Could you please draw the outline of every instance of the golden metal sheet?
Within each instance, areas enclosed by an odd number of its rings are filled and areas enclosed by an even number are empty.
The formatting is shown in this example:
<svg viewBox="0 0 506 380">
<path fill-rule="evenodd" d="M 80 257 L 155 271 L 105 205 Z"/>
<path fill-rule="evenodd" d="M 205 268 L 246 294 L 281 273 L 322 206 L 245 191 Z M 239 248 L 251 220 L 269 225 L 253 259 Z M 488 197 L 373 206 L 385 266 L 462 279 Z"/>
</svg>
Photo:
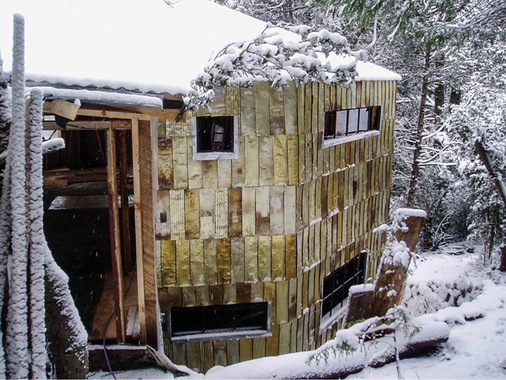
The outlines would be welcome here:
<svg viewBox="0 0 506 380">
<path fill-rule="evenodd" d="M 231 242 L 229 238 L 223 239 L 218 240 L 218 249 L 217 253 L 218 263 L 218 282 L 225 284 L 231 282 Z"/>
<path fill-rule="evenodd" d="M 176 240 L 176 277 L 178 286 L 187 285 L 191 285 L 190 276 L 190 258 L 189 241 L 185 240 Z"/>
<path fill-rule="evenodd" d="M 204 256 L 204 244 L 203 240 L 193 239 L 189 240 L 190 244 L 190 263 L 191 283 L 194 285 L 202 285 L 206 283 L 205 275 Z"/>
</svg>

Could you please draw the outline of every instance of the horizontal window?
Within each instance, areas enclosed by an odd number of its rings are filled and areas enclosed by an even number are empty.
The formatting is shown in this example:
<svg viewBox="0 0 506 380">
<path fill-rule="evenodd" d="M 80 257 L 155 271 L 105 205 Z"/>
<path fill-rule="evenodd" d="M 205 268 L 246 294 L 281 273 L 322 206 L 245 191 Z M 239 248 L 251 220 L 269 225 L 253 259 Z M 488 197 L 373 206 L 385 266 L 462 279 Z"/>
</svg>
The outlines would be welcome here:
<svg viewBox="0 0 506 380">
<path fill-rule="evenodd" d="M 380 127 L 381 111 L 381 107 L 379 106 L 340 110 L 336 110 L 325 112 L 324 119 L 324 143 L 329 141 L 373 131 L 379 131 Z"/>
<path fill-rule="evenodd" d="M 249 303 L 191 307 L 174 307 L 169 309 L 168 314 L 168 321 L 169 335 L 172 341 L 209 340 L 230 339 L 243 336 L 255 336 L 264 335 L 270 332 L 270 304 L 266 302 L 260 302 L 258 303 Z"/>
<path fill-rule="evenodd" d="M 238 126 L 237 117 L 233 116 L 221 116 L 215 117 L 208 116 L 204 117 L 197 117 L 193 118 L 194 152 L 194 160 L 234 159 L 238 157 L 238 139 L 237 135 L 238 131 Z"/>
</svg>

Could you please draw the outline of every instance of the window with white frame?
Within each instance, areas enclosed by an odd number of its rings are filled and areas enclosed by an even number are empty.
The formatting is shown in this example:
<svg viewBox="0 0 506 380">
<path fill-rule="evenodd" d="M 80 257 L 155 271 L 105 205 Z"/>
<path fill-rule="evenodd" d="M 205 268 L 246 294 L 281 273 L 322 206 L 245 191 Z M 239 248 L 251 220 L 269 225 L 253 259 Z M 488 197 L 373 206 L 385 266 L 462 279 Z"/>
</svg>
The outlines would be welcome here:
<svg viewBox="0 0 506 380">
<path fill-rule="evenodd" d="M 360 137 L 359 135 L 366 132 L 375 131 L 379 131 L 380 127 L 381 111 L 381 106 L 374 106 L 372 107 L 365 107 L 340 110 L 336 110 L 325 112 L 324 119 L 324 143 L 341 138 L 349 136 L 355 136 Z"/>
<path fill-rule="evenodd" d="M 235 116 L 205 116 L 203 117 L 194 117 L 192 121 L 193 127 L 194 144 L 193 148 L 194 154 L 194 159 L 199 160 L 232 159 L 238 158 L 238 118 Z"/>
</svg>

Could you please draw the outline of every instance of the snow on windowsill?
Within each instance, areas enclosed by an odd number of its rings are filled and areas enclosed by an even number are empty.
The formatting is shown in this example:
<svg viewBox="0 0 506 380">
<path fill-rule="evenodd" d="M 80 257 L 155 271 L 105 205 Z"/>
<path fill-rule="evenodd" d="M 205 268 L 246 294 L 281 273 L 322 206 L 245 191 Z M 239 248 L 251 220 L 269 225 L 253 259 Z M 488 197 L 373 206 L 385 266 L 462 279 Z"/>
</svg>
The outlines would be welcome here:
<svg viewBox="0 0 506 380">
<path fill-rule="evenodd" d="M 216 332 L 206 333 L 187 335 L 175 337 L 170 338 L 171 342 L 175 343 L 188 342 L 213 341 L 220 340 L 245 339 L 251 338 L 268 337 L 272 336 L 272 332 L 265 330 L 247 330 L 249 331 Z"/>
<path fill-rule="evenodd" d="M 345 136 L 332 139 L 323 140 L 323 145 L 322 143 L 323 148 L 326 148 L 358 140 L 369 137 L 376 136 L 380 134 L 380 131 L 370 131 L 354 134 L 356 135 Z"/>
</svg>

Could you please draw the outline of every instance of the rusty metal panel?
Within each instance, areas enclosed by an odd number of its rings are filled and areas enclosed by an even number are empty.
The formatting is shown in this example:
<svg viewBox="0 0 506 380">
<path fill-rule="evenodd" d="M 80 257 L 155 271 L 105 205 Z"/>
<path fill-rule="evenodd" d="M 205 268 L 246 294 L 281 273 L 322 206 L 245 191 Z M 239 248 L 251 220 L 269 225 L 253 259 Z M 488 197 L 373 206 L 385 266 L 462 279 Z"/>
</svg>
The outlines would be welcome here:
<svg viewBox="0 0 506 380">
<path fill-rule="evenodd" d="M 256 192 L 254 187 L 248 188 L 242 188 L 242 209 L 243 221 L 242 226 L 243 232 L 243 236 L 248 236 L 256 234 Z"/>
<path fill-rule="evenodd" d="M 272 270 L 271 266 L 272 260 L 272 243 L 271 236 L 258 236 L 258 265 L 259 277 L 260 281 L 271 281 L 272 277 Z"/>
<path fill-rule="evenodd" d="M 253 88 L 244 88 L 244 87 L 240 89 L 241 97 L 241 135 L 256 135 L 256 125 L 255 96 L 255 92 Z"/>
<path fill-rule="evenodd" d="M 185 137 L 173 137 L 173 154 L 174 164 L 173 168 L 174 176 L 174 189 L 183 189 L 188 187 L 188 145 L 189 138 Z"/>
<path fill-rule="evenodd" d="M 259 275 L 258 264 L 258 256 L 259 258 L 258 249 L 258 237 L 254 236 L 248 236 L 244 238 L 244 254 L 245 276 L 245 281 L 248 282 L 255 283 L 259 280 L 258 273 Z"/>
<path fill-rule="evenodd" d="M 209 239 L 214 238 L 215 230 L 215 191 L 212 189 L 200 189 L 200 234 L 202 239 Z"/>
<path fill-rule="evenodd" d="M 185 235 L 185 190 L 170 190 L 170 201 L 171 223 L 171 231 L 172 239 L 184 239 Z"/>
<path fill-rule="evenodd" d="M 229 238 L 223 239 L 218 240 L 218 248 L 217 252 L 218 264 L 218 283 L 229 283 L 231 280 L 231 242 Z"/>
<path fill-rule="evenodd" d="M 285 134 L 285 123 L 284 100 L 284 94 L 285 88 L 273 86 L 269 86 L 270 96 L 270 100 L 269 104 L 270 108 L 270 126 L 272 135 L 280 135 Z"/>
<path fill-rule="evenodd" d="M 297 135 L 287 135 L 287 162 L 288 160 L 287 168 L 288 184 L 291 186 L 295 185 L 299 183 L 299 140 Z"/>
<path fill-rule="evenodd" d="M 271 134 L 270 121 L 270 117 L 269 100 L 270 102 L 269 90 L 270 84 L 268 82 L 256 81 L 253 86 L 255 93 L 256 129 L 256 133 L 261 136 L 266 136 Z"/>
<path fill-rule="evenodd" d="M 245 185 L 259 185 L 259 138 L 253 135 L 249 135 L 245 137 L 245 161 L 244 165 L 245 169 Z"/>
<path fill-rule="evenodd" d="M 228 205 L 228 189 L 217 189 L 215 193 L 215 238 L 223 238 L 228 236 L 228 218 L 229 214 Z"/>
<path fill-rule="evenodd" d="M 193 239 L 188 242 L 190 242 L 190 263 L 191 283 L 194 285 L 202 285 L 206 283 L 205 277 L 204 254 L 204 244 L 203 240 Z"/>
<path fill-rule="evenodd" d="M 270 235 L 270 203 L 269 201 L 270 191 L 269 187 L 258 187 L 255 189 L 256 197 L 256 235 Z"/>
<path fill-rule="evenodd" d="M 190 276 L 190 258 L 189 241 L 185 240 L 176 240 L 176 277 L 178 286 L 187 285 L 191 285 Z"/>
<path fill-rule="evenodd" d="M 273 136 L 259 136 L 259 184 L 262 186 L 268 186 L 274 184 L 274 161 L 273 140 Z"/>
<path fill-rule="evenodd" d="M 231 238 L 231 268 L 231 282 L 234 283 L 245 282 L 245 246 L 243 238 Z"/>
<path fill-rule="evenodd" d="M 296 186 L 288 186 L 284 188 L 283 213 L 284 211 L 284 234 L 296 234 L 296 212 L 297 208 L 296 201 Z"/>
<path fill-rule="evenodd" d="M 204 240 L 204 254 L 205 276 L 205 283 L 208 285 L 212 285 L 218 283 L 218 271 L 217 248 L 217 240 L 211 239 L 209 240 Z"/>
<path fill-rule="evenodd" d="M 188 189 L 184 191 L 185 193 L 184 207 L 185 217 L 185 234 L 186 238 L 200 238 L 200 201 L 199 197 L 200 193 L 199 190 L 193 189 Z"/>
<path fill-rule="evenodd" d="M 294 82 L 289 82 L 284 88 L 284 110 L 285 126 L 285 130 L 287 135 L 297 135 L 297 118 L 298 114 L 297 107 L 297 88 Z"/>
<path fill-rule="evenodd" d="M 161 262 L 162 286 L 176 285 L 176 255 L 175 240 L 162 240 L 161 243 Z"/>
<path fill-rule="evenodd" d="M 275 186 L 270 188 L 270 234 L 285 234 L 284 221 L 284 207 L 285 209 L 284 200 L 284 187 Z"/>
<path fill-rule="evenodd" d="M 229 237 L 237 237 L 242 236 L 242 223 L 243 219 L 242 210 L 242 188 L 230 188 L 228 191 L 228 230 Z"/>
<path fill-rule="evenodd" d="M 278 135 L 274 137 L 273 157 L 274 159 L 274 183 L 277 185 L 284 184 L 288 184 L 288 158 L 287 135 Z"/>
</svg>

